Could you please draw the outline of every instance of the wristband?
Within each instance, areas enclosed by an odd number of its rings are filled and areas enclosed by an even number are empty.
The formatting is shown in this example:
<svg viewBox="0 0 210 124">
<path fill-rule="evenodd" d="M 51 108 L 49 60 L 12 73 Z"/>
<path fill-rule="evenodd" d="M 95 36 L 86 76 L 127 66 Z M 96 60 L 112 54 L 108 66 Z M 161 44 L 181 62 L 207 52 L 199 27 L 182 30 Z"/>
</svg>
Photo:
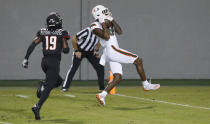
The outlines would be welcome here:
<svg viewBox="0 0 210 124">
<path fill-rule="evenodd" d="M 75 52 L 79 52 L 79 50 L 75 50 Z"/>
</svg>

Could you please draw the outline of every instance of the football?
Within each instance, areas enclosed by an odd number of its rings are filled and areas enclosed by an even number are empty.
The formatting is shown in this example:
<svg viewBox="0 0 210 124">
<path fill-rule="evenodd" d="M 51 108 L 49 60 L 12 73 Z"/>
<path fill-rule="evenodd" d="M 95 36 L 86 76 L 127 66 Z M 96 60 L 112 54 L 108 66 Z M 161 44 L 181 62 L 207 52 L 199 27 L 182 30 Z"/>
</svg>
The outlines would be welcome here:
<svg viewBox="0 0 210 124">
<path fill-rule="evenodd" d="M 108 28 L 112 26 L 112 22 L 109 20 L 105 19 L 105 23 L 107 27 Z"/>
</svg>

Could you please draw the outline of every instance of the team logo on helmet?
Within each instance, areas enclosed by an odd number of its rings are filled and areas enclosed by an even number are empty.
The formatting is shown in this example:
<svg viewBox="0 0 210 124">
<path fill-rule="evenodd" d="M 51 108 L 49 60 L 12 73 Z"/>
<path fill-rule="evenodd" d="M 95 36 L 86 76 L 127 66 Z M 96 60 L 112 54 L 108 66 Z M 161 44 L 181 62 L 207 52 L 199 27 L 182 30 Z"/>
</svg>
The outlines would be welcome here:
<svg viewBox="0 0 210 124">
<path fill-rule="evenodd" d="M 51 29 L 55 30 L 56 29 L 61 29 L 62 27 L 62 20 L 61 16 L 57 13 L 55 12 L 51 12 L 48 16 L 46 20 L 47 28 L 51 30 Z"/>
<path fill-rule="evenodd" d="M 104 15 L 108 16 L 106 15 L 112 16 L 112 15 L 108 8 L 102 5 L 99 5 L 95 6 L 92 10 L 92 14 L 95 19 L 97 19 Z"/>
</svg>

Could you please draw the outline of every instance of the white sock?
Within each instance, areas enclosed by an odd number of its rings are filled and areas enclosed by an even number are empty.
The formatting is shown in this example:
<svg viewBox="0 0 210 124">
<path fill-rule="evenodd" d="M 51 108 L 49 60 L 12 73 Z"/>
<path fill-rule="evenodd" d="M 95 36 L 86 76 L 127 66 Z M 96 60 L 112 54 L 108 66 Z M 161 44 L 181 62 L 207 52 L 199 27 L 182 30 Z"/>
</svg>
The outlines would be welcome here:
<svg viewBox="0 0 210 124">
<path fill-rule="evenodd" d="M 104 89 L 100 94 L 105 97 L 106 97 L 107 93 Z"/>
<path fill-rule="evenodd" d="M 146 85 L 150 83 L 146 80 L 141 82 L 143 83 L 141 84 Z"/>
</svg>

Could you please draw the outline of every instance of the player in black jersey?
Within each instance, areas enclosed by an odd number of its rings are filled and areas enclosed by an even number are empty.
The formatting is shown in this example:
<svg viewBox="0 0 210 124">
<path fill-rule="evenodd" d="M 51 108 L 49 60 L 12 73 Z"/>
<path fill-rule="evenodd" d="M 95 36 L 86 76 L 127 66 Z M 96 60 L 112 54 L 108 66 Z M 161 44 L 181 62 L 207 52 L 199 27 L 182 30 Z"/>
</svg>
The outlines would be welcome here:
<svg viewBox="0 0 210 124">
<path fill-rule="evenodd" d="M 67 54 L 68 52 L 69 54 L 69 47 L 67 41 L 70 37 L 67 31 L 63 30 L 62 27 L 62 19 L 58 13 L 54 12 L 50 13 L 46 20 L 46 22 L 47 28 L 44 28 L 38 31 L 36 37 L 28 48 L 26 55 L 22 63 L 22 67 L 27 68 L 28 66 L 28 61 L 29 57 L 38 43 L 42 42 L 43 52 L 43 56 L 41 64 L 42 69 L 46 75 L 46 83 L 44 87 L 44 89 L 40 97 L 39 102 L 32 107 L 32 111 L 34 112 L 35 118 L 36 120 L 40 120 L 40 110 L 43 104 L 47 99 L 52 89 L 61 85 L 62 81 L 61 77 L 59 75 L 60 68 L 61 54 L 62 52 Z"/>
</svg>

